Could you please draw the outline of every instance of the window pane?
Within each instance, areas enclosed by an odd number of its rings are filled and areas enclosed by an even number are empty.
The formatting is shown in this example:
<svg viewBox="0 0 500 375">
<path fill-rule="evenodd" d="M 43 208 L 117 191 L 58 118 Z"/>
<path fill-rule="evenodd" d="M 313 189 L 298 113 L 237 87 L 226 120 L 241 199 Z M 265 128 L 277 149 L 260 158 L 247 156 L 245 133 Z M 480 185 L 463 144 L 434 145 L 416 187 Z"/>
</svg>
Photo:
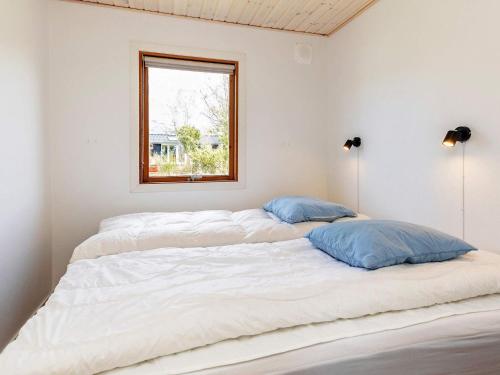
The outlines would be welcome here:
<svg viewBox="0 0 500 375">
<path fill-rule="evenodd" d="M 154 177 L 198 175 L 229 175 L 229 74 L 186 71 L 161 68 L 149 68 L 149 176 Z"/>
</svg>

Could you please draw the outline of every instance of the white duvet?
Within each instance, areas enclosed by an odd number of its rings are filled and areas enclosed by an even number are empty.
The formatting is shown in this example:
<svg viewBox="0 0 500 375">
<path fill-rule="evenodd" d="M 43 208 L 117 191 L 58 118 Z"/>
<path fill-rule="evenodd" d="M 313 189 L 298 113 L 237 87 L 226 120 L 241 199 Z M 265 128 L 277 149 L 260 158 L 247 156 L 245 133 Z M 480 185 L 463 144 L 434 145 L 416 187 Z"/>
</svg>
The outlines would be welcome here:
<svg viewBox="0 0 500 375">
<path fill-rule="evenodd" d="M 261 209 L 251 209 L 235 212 L 220 210 L 214 210 L 190 212 L 158 213 L 139 213 L 114 217 L 101 222 L 99 233 L 89 238 L 76 248 L 71 259 L 71 263 L 80 259 L 87 259 L 105 255 L 117 254 L 128 251 L 147 250 L 165 247 L 199 247 L 218 246 L 242 243 L 274 242 L 301 238 L 309 231 L 315 227 L 326 224 L 322 222 L 305 222 L 292 225 L 281 221 L 273 215 Z M 357 218 L 344 218 L 337 221 L 364 219 L 368 218 L 360 214 Z"/>
<path fill-rule="evenodd" d="M 452 261 L 417 265 L 403 265 L 371 271 L 352 268 L 336 261 L 313 247 L 307 239 L 299 239 L 285 242 L 249 244 L 204 248 L 173 248 L 132 252 L 73 262 L 48 302 L 22 329 L 18 338 L 7 347 L 0 357 L 0 372 L 8 374 L 90 374 L 136 364 L 143 361 L 243 336 L 252 336 L 288 327 L 360 317 L 383 312 L 405 310 L 462 300 L 500 292 L 500 256 L 481 251 L 469 254 Z"/>
</svg>

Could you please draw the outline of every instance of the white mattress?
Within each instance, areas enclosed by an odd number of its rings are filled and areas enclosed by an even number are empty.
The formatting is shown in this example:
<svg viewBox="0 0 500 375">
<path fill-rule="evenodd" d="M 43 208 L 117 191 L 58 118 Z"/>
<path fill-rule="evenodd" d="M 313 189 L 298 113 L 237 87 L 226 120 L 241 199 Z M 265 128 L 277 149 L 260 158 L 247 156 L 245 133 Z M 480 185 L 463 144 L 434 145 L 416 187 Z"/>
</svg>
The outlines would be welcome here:
<svg viewBox="0 0 500 375">
<path fill-rule="evenodd" d="M 139 251 L 167 247 L 179 247 L 183 248 L 217 246 L 244 243 L 276 242 L 301 238 L 310 230 L 326 223 L 322 222 L 306 222 L 294 224 L 290 224 L 280 221 L 276 216 L 261 209 L 250 209 L 236 212 L 217 210 L 189 212 L 157 213 L 139 213 L 119 216 L 103 220 L 100 225 L 99 233 L 91 237 L 78 246 L 74 252 L 70 262 L 82 259 L 89 259 L 104 255 L 110 255 L 130 251 Z M 369 219 L 361 214 L 356 218 L 342 218 L 337 221 L 358 220 Z"/>
<path fill-rule="evenodd" d="M 72 264 L 45 305 L 21 330 L 17 339 L 10 344 L 0 356 L 0 369 L 9 374 L 88 374 L 129 366 L 128 371 L 148 372 L 130 366 L 159 357 L 168 364 L 159 373 L 181 373 L 255 359 L 324 342 L 362 335 L 386 329 L 400 328 L 429 320 L 429 311 L 434 318 L 498 308 L 498 297 L 478 302 L 472 298 L 500 292 L 500 256 L 482 251 L 472 253 L 451 261 L 416 265 L 402 265 L 371 271 L 353 268 L 335 260 L 313 247 L 306 238 L 284 242 L 248 244 L 203 248 L 170 248 L 133 252 L 77 261 Z"/>
</svg>

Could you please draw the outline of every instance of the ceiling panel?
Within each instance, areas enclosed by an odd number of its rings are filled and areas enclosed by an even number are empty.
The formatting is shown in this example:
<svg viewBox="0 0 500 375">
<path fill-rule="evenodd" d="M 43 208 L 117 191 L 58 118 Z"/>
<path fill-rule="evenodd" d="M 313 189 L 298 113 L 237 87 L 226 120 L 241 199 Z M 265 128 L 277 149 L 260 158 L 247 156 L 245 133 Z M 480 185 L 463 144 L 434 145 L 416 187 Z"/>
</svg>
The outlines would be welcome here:
<svg viewBox="0 0 500 375">
<path fill-rule="evenodd" d="M 375 2 L 377 0 L 72 0 L 81 3 L 88 3 L 160 13 L 230 23 L 322 35 L 329 35 L 339 29 Z"/>
</svg>

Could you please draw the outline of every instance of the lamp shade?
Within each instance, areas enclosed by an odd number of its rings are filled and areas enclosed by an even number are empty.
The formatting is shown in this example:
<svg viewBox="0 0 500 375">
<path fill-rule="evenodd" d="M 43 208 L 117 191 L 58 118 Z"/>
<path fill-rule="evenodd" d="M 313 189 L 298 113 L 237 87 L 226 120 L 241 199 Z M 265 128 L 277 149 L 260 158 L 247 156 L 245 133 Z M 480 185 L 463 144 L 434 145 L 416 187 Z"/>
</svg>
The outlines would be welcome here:
<svg viewBox="0 0 500 375">
<path fill-rule="evenodd" d="M 446 135 L 443 141 L 442 142 L 443 145 L 447 147 L 451 147 L 455 146 L 456 142 L 456 131 L 452 130 L 449 130 Z"/>
<path fill-rule="evenodd" d="M 345 143 L 343 147 L 346 151 L 350 150 L 350 148 L 351 148 L 353 144 L 352 140 L 348 139 Z"/>
</svg>

